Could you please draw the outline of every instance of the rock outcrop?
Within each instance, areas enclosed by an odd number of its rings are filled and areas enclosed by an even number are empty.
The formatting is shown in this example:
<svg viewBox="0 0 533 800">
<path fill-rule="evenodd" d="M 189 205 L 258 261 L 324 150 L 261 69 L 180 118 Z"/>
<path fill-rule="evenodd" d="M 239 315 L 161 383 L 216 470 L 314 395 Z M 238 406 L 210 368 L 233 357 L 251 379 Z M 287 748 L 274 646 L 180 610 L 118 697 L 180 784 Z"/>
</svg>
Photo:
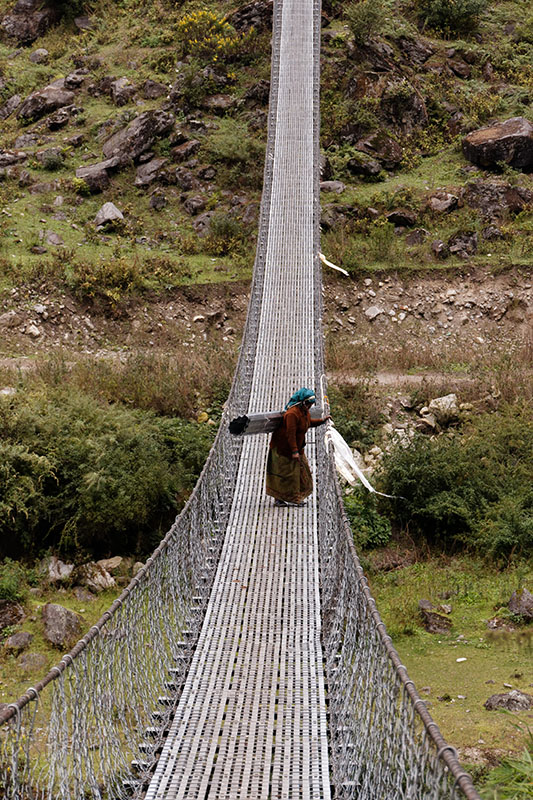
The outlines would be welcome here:
<svg viewBox="0 0 533 800">
<path fill-rule="evenodd" d="M 478 166 L 491 169 L 497 169 L 500 164 L 505 163 L 517 169 L 527 171 L 533 170 L 533 123 L 522 117 L 515 117 L 499 123 L 473 131 L 465 137 L 462 144 L 464 153 L 467 159 Z"/>
<path fill-rule="evenodd" d="M 6 35 L 24 45 L 29 45 L 45 32 L 60 19 L 61 13 L 57 5 L 44 3 L 40 0 L 18 0 L 12 12 L 4 16 L 0 24 Z"/>
</svg>

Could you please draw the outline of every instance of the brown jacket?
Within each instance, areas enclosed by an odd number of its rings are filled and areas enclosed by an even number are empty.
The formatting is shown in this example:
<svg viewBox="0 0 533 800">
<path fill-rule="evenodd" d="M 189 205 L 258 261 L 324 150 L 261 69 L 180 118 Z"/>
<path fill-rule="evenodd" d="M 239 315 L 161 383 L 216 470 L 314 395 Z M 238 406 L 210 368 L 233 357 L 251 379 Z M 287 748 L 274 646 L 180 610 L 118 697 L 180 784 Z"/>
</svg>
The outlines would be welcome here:
<svg viewBox="0 0 533 800">
<path fill-rule="evenodd" d="M 275 447 L 279 453 L 290 459 L 295 452 L 302 453 L 305 446 L 305 434 L 310 427 L 315 427 L 321 425 L 326 420 L 312 420 L 308 409 L 302 403 L 289 408 L 284 414 L 282 424 L 272 434 L 270 445 L 271 448 Z"/>
</svg>

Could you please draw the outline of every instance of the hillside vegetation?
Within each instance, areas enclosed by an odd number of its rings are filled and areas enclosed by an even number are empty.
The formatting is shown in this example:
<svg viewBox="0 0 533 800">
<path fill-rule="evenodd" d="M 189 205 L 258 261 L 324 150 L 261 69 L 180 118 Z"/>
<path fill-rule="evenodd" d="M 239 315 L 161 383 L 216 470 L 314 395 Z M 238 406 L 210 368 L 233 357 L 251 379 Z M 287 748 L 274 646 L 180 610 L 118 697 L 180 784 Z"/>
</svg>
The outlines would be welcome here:
<svg viewBox="0 0 533 800">
<path fill-rule="evenodd" d="M 190 493 L 213 437 L 237 357 L 254 257 L 268 115 L 272 3 L 112 0 L 25 3 L 29 13 L 19 14 L 14 0 L 0 0 L 0 554 L 5 560 L 0 571 L 0 599 L 22 603 L 49 665 L 57 655 L 41 641 L 34 608 L 63 592 L 43 585 L 32 564 L 48 551 L 78 563 L 115 554 L 145 558 Z M 517 717 L 523 727 L 509 739 L 507 720 L 480 707 L 486 689 L 482 666 L 526 692 L 531 683 L 529 623 L 506 608 L 511 591 L 533 587 L 529 563 L 533 550 L 532 376 L 533 134 L 482 163 L 464 143 L 476 130 L 517 118 L 525 131 L 533 121 L 533 13 L 529 0 L 363 0 L 349 4 L 325 0 L 322 9 L 321 94 L 322 252 L 350 275 L 325 274 L 326 342 L 334 419 L 346 440 L 359 451 L 374 483 L 399 499 L 379 502 L 355 489 L 345 499 L 354 534 L 385 619 L 416 681 L 431 683 L 432 713 L 481 771 L 510 751 L 517 755 L 526 742 L 527 713 Z M 437 605 L 448 590 L 453 593 L 452 629 L 438 640 L 422 628 L 418 605 L 421 593 Z M 461 722 L 467 711 L 450 687 L 448 665 L 459 647 L 471 658 L 472 723 Z M 430 420 L 431 399 L 454 392 L 459 413 L 446 421 Z M 509 649 L 485 635 L 487 620 L 495 615 L 509 627 Z M 9 692 L 19 691 L 15 654 L 3 656 Z M 530 796 L 516 781 L 512 790 L 494 789 L 498 798 Z M 83 618 L 89 625 L 101 611 L 100 600 Z M 454 668 L 454 688 L 465 675 Z"/>
</svg>

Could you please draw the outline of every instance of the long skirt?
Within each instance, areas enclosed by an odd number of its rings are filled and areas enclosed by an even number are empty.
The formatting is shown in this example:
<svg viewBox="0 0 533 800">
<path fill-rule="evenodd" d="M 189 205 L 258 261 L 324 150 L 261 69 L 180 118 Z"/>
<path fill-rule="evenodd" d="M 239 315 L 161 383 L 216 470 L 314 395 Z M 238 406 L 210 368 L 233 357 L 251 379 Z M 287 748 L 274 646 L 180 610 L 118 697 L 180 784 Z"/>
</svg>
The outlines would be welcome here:
<svg viewBox="0 0 533 800">
<path fill-rule="evenodd" d="M 300 460 L 285 457 L 274 447 L 269 450 L 266 473 L 266 494 L 280 500 L 295 503 L 299 503 L 311 494 L 313 489 L 312 478 L 306 455 L 300 452 Z"/>
</svg>

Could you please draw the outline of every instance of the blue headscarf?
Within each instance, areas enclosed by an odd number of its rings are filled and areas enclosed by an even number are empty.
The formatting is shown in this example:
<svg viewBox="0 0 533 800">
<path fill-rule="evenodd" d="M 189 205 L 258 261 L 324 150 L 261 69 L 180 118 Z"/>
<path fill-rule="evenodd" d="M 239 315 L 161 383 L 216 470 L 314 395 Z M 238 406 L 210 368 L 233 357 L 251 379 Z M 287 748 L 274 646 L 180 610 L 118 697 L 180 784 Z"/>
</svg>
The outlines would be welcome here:
<svg viewBox="0 0 533 800">
<path fill-rule="evenodd" d="M 294 393 L 285 407 L 285 411 L 286 410 L 293 406 L 301 403 L 305 401 L 311 402 L 313 404 L 316 402 L 315 393 L 311 390 L 305 387 L 300 389 Z"/>
</svg>

